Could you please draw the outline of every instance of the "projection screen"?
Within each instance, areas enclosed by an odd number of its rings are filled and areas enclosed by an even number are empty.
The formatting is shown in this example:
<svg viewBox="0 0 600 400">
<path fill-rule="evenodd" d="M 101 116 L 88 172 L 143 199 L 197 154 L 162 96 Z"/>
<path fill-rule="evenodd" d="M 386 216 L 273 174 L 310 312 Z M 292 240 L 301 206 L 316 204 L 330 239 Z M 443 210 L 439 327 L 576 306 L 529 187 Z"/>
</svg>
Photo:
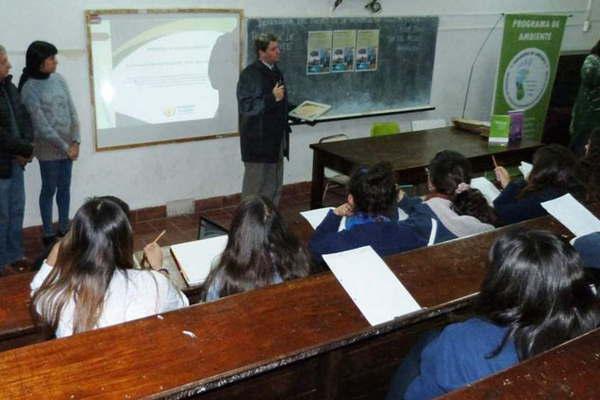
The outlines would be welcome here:
<svg viewBox="0 0 600 400">
<path fill-rule="evenodd" d="M 242 16 L 240 10 L 88 10 L 86 14 L 89 41 L 90 77 L 94 110 L 97 150 L 104 150 L 169 142 L 206 139 L 234 135 L 238 132 L 237 119 L 236 85 L 240 70 L 240 25 Z"/>
</svg>

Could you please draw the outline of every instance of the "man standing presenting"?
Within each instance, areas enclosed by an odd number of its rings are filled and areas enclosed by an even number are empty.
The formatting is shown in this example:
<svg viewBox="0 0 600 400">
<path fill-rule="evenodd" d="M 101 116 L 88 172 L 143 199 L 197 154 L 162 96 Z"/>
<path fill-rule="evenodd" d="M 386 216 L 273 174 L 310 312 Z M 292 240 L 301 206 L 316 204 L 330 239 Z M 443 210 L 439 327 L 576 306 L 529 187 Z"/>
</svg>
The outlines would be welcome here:
<svg viewBox="0 0 600 400">
<path fill-rule="evenodd" d="M 245 168 L 243 181 L 242 196 L 246 197 L 250 195 L 262 195 L 271 200 L 276 206 L 280 199 L 283 180 L 283 156 L 289 158 L 289 137 L 290 129 L 288 121 L 288 104 L 283 75 L 276 65 L 280 57 L 280 51 L 277 37 L 272 34 L 262 33 L 255 39 L 255 48 L 258 59 L 243 70 L 240 76 L 237 87 L 240 139 L 242 160 Z"/>
<path fill-rule="evenodd" d="M 4 47 L 0 45 L 0 275 L 20 267 L 23 260 L 22 237 L 22 229 L 25 201 L 24 178 L 24 169 L 26 164 L 31 161 L 33 149 L 31 142 L 33 138 L 31 122 L 28 114 L 22 103 L 16 87 L 11 81 L 12 77 L 9 73 L 11 66 Z"/>
</svg>

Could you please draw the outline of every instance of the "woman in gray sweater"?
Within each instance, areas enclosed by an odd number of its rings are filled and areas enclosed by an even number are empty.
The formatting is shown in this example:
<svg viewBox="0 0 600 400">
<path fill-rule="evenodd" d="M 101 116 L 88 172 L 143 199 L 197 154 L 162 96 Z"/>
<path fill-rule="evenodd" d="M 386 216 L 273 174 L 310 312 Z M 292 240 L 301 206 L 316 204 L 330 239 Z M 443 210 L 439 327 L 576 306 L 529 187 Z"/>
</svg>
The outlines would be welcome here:
<svg viewBox="0 0 600 400">
<path fill-rule="evenodd" d="M 55 193 L 58 208 L 59 224 L 58 236 L 62 236 L 68 231 L 69 221 L 70 189 L 72 162 L 78 158 L 80 138 L 78 117 L 66 83 L 63 77 L 55 72 L 58 63 L 56 59 L 57 50 L 55 46 L 47 42 L 35 41 L 29 47 L 26 54 L 26 63 L 19 85 L 23 102 L 30 114 L 34 129 L 34 155 L 39 159 L 42 183 L 39 202 L 43 225 L 44 244 L 48 245 L 54 241 L 56 234 L 52 223 L 53 217 L 53 200 Z"/>
</svg>

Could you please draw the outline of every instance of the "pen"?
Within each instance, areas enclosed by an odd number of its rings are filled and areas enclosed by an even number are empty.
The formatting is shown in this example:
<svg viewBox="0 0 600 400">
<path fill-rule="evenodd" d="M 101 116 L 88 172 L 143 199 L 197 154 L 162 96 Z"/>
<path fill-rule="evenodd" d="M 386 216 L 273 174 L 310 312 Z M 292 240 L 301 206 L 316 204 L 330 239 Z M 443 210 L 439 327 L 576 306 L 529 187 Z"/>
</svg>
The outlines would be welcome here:
<svg viewBox="0 0 600 400">
<path fill-rule="evenodd" d="M 497 168 L 498 166 L 497 162 L 494 155 L 491 156 L 494 166 L 494 168 Z"/>
</svg>

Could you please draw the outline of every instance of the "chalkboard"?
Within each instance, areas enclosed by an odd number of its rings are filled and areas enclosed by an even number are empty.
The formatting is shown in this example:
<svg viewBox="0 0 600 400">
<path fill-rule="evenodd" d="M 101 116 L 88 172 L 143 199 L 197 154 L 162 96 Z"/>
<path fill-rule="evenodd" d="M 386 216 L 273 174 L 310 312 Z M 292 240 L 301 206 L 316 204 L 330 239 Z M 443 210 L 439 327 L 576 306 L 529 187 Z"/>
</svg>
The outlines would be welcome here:
<svg viewBox="0 0 600 400">
<path fill-rule="evenodd" d="M 291 103 L 300 104 L 304 99 L 332 105 L 331 111 L 319 119 L 331 119 L 351 116 L 387 113 L 430 106 L 430 98 L 438 22 L 438 17 L 386 17 L 384 18 L 272 18 L 250 19 L 246 20 L 246 64 L 255 61 L 254 39 L 260 33 L 269 32 L 278 36 L 282 54 L 278 65 L 285 75 L 286 86 Z M 315 75 L 307 75 L 307 45 L 309 32 L 316 31 L 357 30 L 374 30 L 379 30 L 379 46 L 378 63 L 376 71 L 330 73 Z"/>
</svg>

